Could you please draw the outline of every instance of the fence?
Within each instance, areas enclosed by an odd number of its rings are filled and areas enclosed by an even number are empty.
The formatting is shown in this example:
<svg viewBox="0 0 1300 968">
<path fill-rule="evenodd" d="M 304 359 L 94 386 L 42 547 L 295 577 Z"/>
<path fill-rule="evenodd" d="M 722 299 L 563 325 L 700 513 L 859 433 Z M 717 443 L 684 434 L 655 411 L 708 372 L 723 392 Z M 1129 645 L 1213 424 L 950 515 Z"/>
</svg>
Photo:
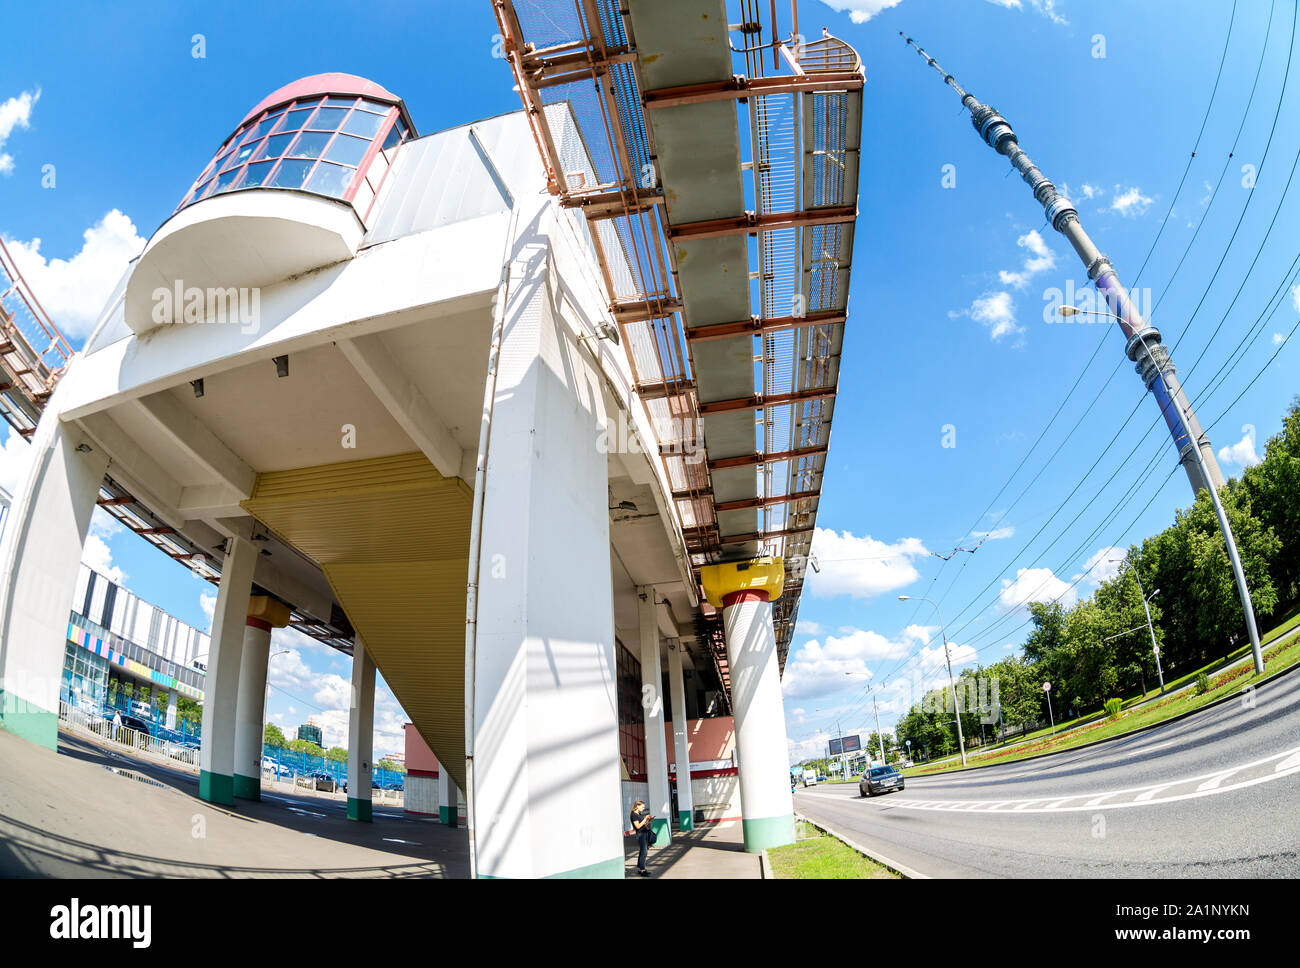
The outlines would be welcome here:
<svg viewBox="0 0 1300 968">
<path fill-rule="evenodd" d="M 71 728 L 117 743 L 136 752 L 146 753 L 166 762 L 198 770 L 201 725 L 181 719 L 176 720 L 177 729 L 168 729 L 165 724 L 165 712 L 154 705 L 143 711 L 139 703 L 125 698 L 120 692 L 105 696 L 102 704 L 76 703 L 66 691 L 59 704 L 59 719 Z M 340 791 L 347 778 L 347 760 L 333 760 L 283 748 L 265 747 L 262 753 L 262 779 L 282 782 L 294 788 L 309 786 L 315 790 L 317 774 L 326 774 Z M 375 767 L 372 771 L 372 800 L 399 803 L 403 801 L 405 774 Z M 115 729 L 113 722 L 115 712 L 122 721 L 129 717 L 148 725 L 147 731 L 120 723 Z"/>
</svg>

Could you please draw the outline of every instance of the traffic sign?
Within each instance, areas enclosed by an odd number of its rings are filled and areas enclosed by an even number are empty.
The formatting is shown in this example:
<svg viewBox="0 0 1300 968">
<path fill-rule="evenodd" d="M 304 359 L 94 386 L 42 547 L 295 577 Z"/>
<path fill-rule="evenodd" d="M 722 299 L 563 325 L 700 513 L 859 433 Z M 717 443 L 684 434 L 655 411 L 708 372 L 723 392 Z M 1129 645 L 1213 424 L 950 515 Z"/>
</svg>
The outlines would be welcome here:
<svg viewBox="0 0 1300 968">
<path fill-rule="evenodd" d="M 1050 692 L 1051 688 L 1051 684 L 1050 681 L 1045 681 L 1042 687 L 1045 692 Z"/>
</svg>

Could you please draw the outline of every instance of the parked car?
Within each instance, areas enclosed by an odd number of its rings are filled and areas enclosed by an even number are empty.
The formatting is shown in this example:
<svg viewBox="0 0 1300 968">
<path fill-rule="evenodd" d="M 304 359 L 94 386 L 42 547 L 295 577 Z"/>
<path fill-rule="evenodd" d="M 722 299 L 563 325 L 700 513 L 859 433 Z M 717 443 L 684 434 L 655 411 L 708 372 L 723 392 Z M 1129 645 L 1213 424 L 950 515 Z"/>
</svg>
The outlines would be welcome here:
<svg viewBox="0 0 1300 968">
<path fill-rule="evenodd" d="M 329 774 L 324 772 L 316 772 L 311 775 L 314 781 L 314 786 L 315 790 L 323 792 L 334 792 L 336 787 L 335 779 Z"/>
<path fill-rule="evenodd" d="M 873 796 L 877 793 L 900 791 L 904 790 L 904 779 L 898 771 L 890 766 L 874 766 L 867 772 L 859 783 L 860 796 L 867 797 Z"/>
</svg>

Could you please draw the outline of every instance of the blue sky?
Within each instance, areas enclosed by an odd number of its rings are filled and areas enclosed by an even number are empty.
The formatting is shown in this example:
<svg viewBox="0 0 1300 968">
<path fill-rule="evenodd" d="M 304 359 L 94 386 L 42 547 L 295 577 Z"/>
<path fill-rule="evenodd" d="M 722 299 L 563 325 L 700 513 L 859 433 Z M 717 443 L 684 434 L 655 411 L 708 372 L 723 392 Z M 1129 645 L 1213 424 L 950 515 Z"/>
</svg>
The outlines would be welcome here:
<svg viewBox="0 0 1300 968">
<path fill-rule="evenodd" d="M 814 37 L 823 25 L 861 51 L 867 75 L 859 221 L 839 399 L 815 546 L 822 572 L 809 579 L 786 671 L 787 719 L 794 757 L 822 749 L 828 732 L 874 728 L 868 686 L 876 684 L 886 730 L 940 668 L 935 611 L 896 596 L 925 594 L 939 601 L 960 661 L 995 661 L 1020 646 L 1027 598 L 1085 595 L 1108 570 L 1109 552 L 1165 527 L 1191 496 L 1170 444 L 1132 367 L 1113 326 L 1044 320 L 1053 293 L 1087 294 L 1086 273 L 1008 165 L 977 138 L 955 95 L 897 35 L 907 31 L 971 92 L 1009 117 L 1029 155 L 1074 199 L 1084 224 L 1128 285 L 1144 292 L 1229 476 L 1262 449 L 1297 390 L 1295 349 L 1288 344 L 1235 404 L 1295 323 L 1300 307 L 1288 271 L 1297 249 L 1296 198 L 1285 190 L 1299 147 L 1300 62 L 1282 92 L 1292 37 L 1292 4 L 1260 0 L 1239 1 L 1222 74 L 1182 191 L 1174 197 L 1207 112 L 1233 2 L 1205 0 L 1192 16 L 1175 0 L 802 0 L 801 30 Z M 0 69 L 0 230 L 50 313 L 79 345 L 125 264 L 174 207 L 228 131 L 268 92 L 302 75 L 334 70 L 366 75 L 405 97 L 420 133 L 519 108 L 506 65 L 493 57 L 495 25 L 487 2 L 410 4 L 279 6 L 235 2 L 217 9 L 151 2 L 127 10 L 68 3 L 58 19 L 30 6 L 5 15 L 11 43 Z M 290 726 L 313 714 L 340 740 L 347 660 L 284 632 L 291 654 L 273 661 L 271 715 Z M 122 571 L 130 588 L 202 627 L 209 587 L 130 536 L 98 525 L 87 558 Z M 397 703 L 381 688 L 377 750 L 399 748 Z M 1273 304 L 1222 388 L 1212 391 L 1211 376 Z M 25 445 L 11 438 L 0 456 L 0 484 L 11 483 Z M 1034 450 L 1029 450 L 1059 406 L 1060 414 Z"/>
</svg>

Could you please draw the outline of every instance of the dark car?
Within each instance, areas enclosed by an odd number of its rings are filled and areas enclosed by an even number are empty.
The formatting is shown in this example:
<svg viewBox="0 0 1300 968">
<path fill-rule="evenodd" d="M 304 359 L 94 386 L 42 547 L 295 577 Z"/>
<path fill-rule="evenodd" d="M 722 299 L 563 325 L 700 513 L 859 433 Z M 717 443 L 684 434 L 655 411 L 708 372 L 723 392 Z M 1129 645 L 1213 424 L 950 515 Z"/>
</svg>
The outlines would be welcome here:
<svg viewBox="0 0 1300 968">
<path fill-rule="evenodd" d="M 312 775 L 315 790 L 325 792 L 334 792 L 336 785 L 335 779 L 329 774 L 325 772 L 317 772 Z"/>
<path fill-rule="evenodd" d="M 881 793 L 900 791 L 904 790 L 904 777 L 891 766 L 877 766 L 869 769 L 863 776 L 859 783 L 860 796 L 868 797 Z"/>
</svg>

